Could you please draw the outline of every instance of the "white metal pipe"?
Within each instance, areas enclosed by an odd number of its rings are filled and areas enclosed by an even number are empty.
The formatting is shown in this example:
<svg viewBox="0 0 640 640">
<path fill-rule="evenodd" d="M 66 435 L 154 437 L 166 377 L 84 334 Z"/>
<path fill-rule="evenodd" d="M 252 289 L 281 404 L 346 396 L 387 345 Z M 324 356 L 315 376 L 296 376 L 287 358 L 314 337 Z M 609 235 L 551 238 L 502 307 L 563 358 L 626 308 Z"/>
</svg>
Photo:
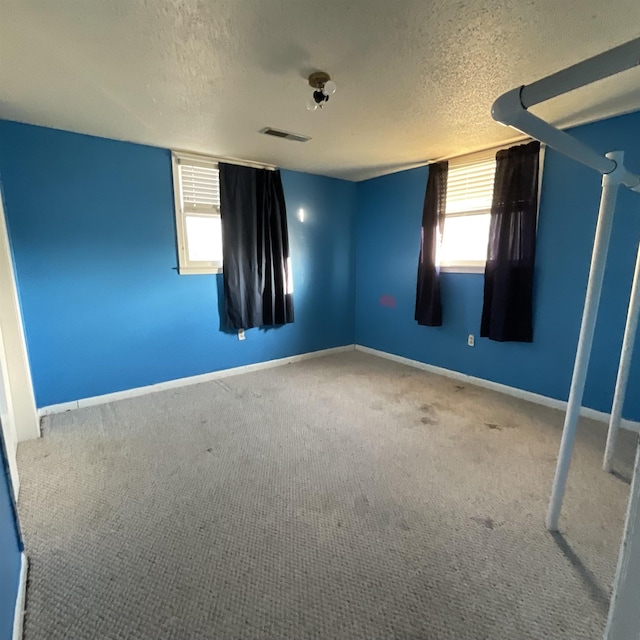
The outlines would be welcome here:
<svg viewBox="0 0 640 640">
<path fill-rule="evenodd" d="M 603 176 L 602 193 L 582 321 L 560 448 L 546 522 L 547 530 L 557 532 L 559 516 L 565 491 L 577 423 L 581 407 L 601 293 L 619 182 L 618 171 Z M 622 167 L 623 152 L 611 152 L 606 156 L 615 161 L 618 167 Z"/>
<path fill-rule="evenodd" d="M 625 174 L 621 182 L 632 190 L 636 192 L 640 193 L 640 176 L 634 174 L 630 172 L 625 169 Z"/>
<path fill-rule="evenodd" d="M 640 37 L 564 69 L 523 87 L 521 98 L 523 107 L 527 109 L 534 105 L 610 76 L 634 67 L 640 64 Z"/>
<path fill-rule="evenodd" d="M 640 583 L 640 439 L 638 443 L 622 544 L 620 551 L 604 640 L 638 640 L 640 636 L 640 609 L 639 605 Z"/>
<path fill-rule="evenodd" d="M 492 117 L 503 124 L 513 127 L 553 148 L 583 164 L 587 165 L 602 174 L 610 173 L 616 169 L 616 162 L 598 153 L 585 144 L 568 134 L 558 129 L 536 116 L 527 111 L 521 103 L 521 91 L 527 87 L 520 87 L 504 94 L 495 101 L 492 107 Z"/>
<path fill-rule="evenodd" d="M 519 87 L 507 92 L 496 99 L 492 107 L 492 116 L 498 122 L 517 129 L 527 135 L 594 169 L 602 174 L 607 174 L 619 169 L 616 162 L 602 155 L 578 140 L 527 111 L 531 106 L 631 68 L 640 65 L 640 37 L 527 85 Z M 640 176 L 622 168 L 618 182 L 640 193 Z"/>
<path fill-rule="evenodd" d="M 603 464 L 603 469 L 608 472 L 612 472 L 612 465 L 616 444 L 621 422 L 623 409 L 637 329 L 640 316 L 640 246 L 639 246 L 634 274 L 622 348 L 616 383 Z"/>
</svg>

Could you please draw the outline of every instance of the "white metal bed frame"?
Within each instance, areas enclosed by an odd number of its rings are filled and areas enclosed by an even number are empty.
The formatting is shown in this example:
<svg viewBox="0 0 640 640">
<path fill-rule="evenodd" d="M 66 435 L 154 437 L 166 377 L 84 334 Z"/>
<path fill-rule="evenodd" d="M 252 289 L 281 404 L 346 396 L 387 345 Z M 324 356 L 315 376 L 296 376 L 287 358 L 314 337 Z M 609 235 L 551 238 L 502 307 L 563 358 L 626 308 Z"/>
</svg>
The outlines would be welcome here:
<svg viewBox="0 0 640 640">
<path fill-rule="evenodd" d="M 493 104 L 492 115 L 496 121 L 519 130 L 602 174 L 602 193 L 583 314 L 561 443 L 546 522 L 549 531 L 557 531 L 560 512 L 564 495 L 579 414 L 582 402 L 600 298 L 617 194 L 621 184 L 640 194 L 640 177 L 625 168 L 623 151 L 614 151 L 601 155 L 580 141 L 527 111 L 532 106 L 594 82 L 640 65 L 640 37 L 629 42 L 527 85 L 516 88 L 500 96 Z M 640 640 L 640 445 L 639 441 L 629 501 L 627 516 L 605 636 L 606 640 Z M 604 470 L 610 472 L 620 425 L 640 311 L 640 250 L 639 246 L 613 401 L 603 465 Z"/>
</svg>

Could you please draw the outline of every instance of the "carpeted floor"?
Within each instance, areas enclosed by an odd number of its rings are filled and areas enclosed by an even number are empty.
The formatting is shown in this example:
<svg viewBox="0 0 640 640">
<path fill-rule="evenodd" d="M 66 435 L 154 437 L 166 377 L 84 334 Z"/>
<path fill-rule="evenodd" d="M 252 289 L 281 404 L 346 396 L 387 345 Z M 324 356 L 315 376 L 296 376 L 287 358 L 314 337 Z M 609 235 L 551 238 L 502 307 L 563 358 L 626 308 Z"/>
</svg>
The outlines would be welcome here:
<svg viewBox="0 0 640 640">
<path fill-rule="evenodd" d="M 558 412 L 353 351 L 236 377 L 53 416 L 45 420 L 43 439 L 19 445 L 22 482 L 20 511 L 30 563 L 25 640 L 303 639 L 592 639 L 601 638 L 622 530 L 634 444 L 633 433 L 622 433 L 617 478 L 600 470 L 606 428 L 590 421 L 581 421 L 562 520 L 562 535 L 550 536 L 543 525 L 563 416 Z"/>
</svg>

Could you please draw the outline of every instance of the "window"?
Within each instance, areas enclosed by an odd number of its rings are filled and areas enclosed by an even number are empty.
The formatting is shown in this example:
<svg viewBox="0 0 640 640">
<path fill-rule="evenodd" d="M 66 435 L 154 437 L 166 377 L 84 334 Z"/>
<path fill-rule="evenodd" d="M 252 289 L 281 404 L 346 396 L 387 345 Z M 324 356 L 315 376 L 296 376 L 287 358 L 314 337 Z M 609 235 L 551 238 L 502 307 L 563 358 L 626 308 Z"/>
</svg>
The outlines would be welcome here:
<svg viewBox="0 0 640 640">
<path fill-rule="evenodd" d="M 489 153 L 454 160 L 449 163 L 447 183 L 447 191 L 443 240 L 438 253 L 439 264 L 444 271 L 483 271 L 486 261 L 496 164 L 495 157 L 495 149 Z"/>
<path fill-rule="evenodd" d="M 173 152 L 172 159 L 178 253 L 179 262 L 178 266 L 180 274 L 219 273 L 222 269 L 222 230 L 220 212 L 220 197 L 218 165 L 216 161 L 205 156 Z"/>
</svg>

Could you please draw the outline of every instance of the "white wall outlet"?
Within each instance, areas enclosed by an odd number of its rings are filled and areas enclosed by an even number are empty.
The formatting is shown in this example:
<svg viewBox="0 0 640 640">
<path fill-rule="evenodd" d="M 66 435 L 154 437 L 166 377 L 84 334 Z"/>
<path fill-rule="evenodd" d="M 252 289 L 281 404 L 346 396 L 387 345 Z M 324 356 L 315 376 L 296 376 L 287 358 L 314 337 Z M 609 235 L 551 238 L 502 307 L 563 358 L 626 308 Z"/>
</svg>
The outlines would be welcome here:
<svg viewBox="0 0 640 640">
<path fill-rule="evenodd" d="M 238 334 L 238 340 L 242 341 L 245 340 L 245 330 L 243 329 L 238 329 L 237 336 Z"/>
<path fill-rule="evenodd" d="M 475 343 L 475 338 L 473 334 L 469 334 L 468 337 L 468 346 L 473 347 L 474 347 Z"/>
</svg>

